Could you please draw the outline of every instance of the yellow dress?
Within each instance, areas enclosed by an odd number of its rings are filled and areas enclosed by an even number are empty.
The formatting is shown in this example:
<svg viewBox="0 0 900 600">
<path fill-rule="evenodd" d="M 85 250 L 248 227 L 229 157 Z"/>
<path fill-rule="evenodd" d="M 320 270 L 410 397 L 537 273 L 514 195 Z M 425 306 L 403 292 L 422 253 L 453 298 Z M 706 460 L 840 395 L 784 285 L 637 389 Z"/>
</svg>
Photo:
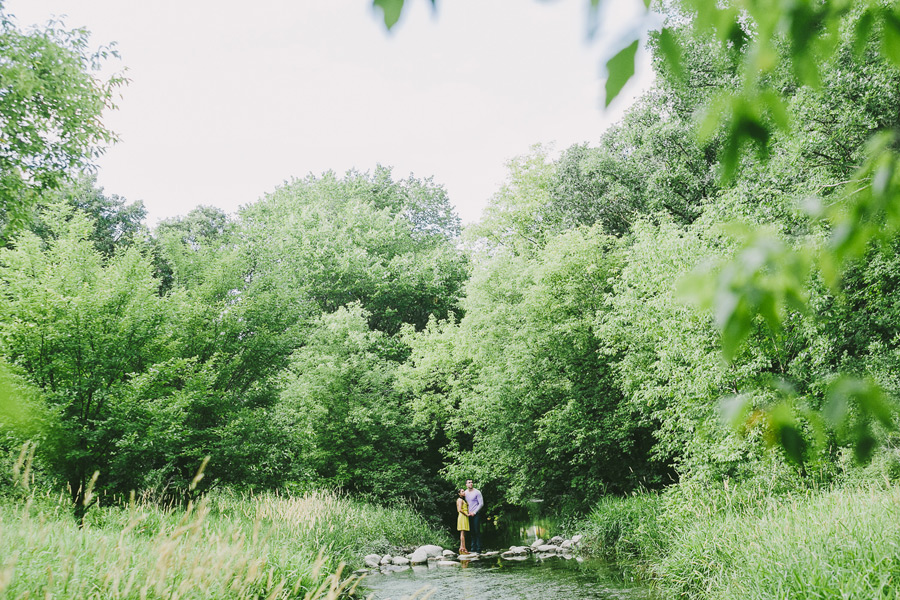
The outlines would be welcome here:
<svg viewBox="0 0 900 600">
<path fill-rule="evenodd" d="M 461 506 L 461 510 L 464 512 L 458 512 L 457 530 L 461 531 L 469 531 L 470 529 L 469 525 L 468 508 L 466 501 L 462 501 Z"/>
</svg>

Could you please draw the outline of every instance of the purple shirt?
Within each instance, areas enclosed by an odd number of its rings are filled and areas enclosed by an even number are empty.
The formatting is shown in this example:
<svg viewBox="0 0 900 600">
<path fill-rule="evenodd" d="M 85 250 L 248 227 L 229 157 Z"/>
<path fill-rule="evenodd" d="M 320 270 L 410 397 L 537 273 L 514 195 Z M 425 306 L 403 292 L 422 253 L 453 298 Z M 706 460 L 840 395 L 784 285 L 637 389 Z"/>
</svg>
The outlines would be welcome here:
<svg viewBox="0 0 900 600">
<path fill-rule="evenodd" d="M 465 498 L 468 505 L 469 512 L 477 514 L 484 504 L 481 492 L 477 489 L 474 488 L 471 490 L 466 489 L 465 494 Z"/>
</svg>

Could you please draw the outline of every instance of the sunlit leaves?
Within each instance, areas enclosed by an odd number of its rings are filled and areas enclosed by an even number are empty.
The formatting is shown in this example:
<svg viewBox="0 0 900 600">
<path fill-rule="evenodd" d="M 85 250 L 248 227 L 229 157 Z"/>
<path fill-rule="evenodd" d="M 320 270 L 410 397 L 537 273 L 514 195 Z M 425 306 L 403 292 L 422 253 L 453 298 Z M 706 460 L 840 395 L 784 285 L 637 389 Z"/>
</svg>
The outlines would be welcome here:
<svg viewBox="0 0 900 600">
<path fill-rule="evenodd" d="M 884 26 L 882 42 L 882 52 L 894 65 L 900 67 L 900 16 L 895 8 L 893 11 L 885 9 L 883 12 L 883 22 Z"/>
<path fill-rule="evenodd" d="M 683 59 L 682 49 L 677 40 L 671 28 L 665 27 L 659 31 L 658 41 L 659 49 L 667 63 L 674 76 L 679 79 L 683 76 L 684 70 L 682 63 Z"/>
<path fill-rule="evenodd" d="M 833 204 L 827 214 L 834 227 L 828 251 L 823 254 L 821 262 L 826 281 L 833 286 L 837 284 L 842 266 L 848 261 L 860 257 L 871 242 L 883 242 L 891 240 L 900 227 L 900 157 L 895 150 L 897 134 L 893 132 L 883 132 L 871 138 L 866 151 L 867 160 L 844 187 L 844 200 Z"/>
<path fill-rule="evenodd" d="M 608 107 L 613 100 L 620 92 L 629 80 L 633 77 L 635 70 L 635 61 L 639 40 L 635 40 L 607 61 L 606 68 L 608 74 L 605 87 L 605 105 Z"/>
<path fill-rule="evenodd" d="M 721 334 L 722 349 L 726 360 L 732 360 L 752 330 L 756 317 L 761 316 L 773 334 L 777 334 L 788 311 L 801 311 L 805 309 L 810 263 L 807 255 L 797 252 L 771 231 L 747 229 L 735 223 L 730 229 L 744 238 L 734 257 L 714 267 L 706 266 L 680 282 L 679 290 L 683 297 L 690 299 L 713 311 L 714 320 Z"/>
<path fill-rule="evenodd" d="M 872 424 L 877 424 L 886 429 L 895 429 L 894 419 L 898 408 L 895 402 L 889 398 L 881 387 L 873 380 L 842 376 L 829 386 L 823 411 L 823 415 L 827 422 L 836 432 L 840 442 L 848 443 L 853 447 L 855 456 L 860 461 L 865 461 L 870 458 L 876 444 L 876 434 Z"/>
</svg>

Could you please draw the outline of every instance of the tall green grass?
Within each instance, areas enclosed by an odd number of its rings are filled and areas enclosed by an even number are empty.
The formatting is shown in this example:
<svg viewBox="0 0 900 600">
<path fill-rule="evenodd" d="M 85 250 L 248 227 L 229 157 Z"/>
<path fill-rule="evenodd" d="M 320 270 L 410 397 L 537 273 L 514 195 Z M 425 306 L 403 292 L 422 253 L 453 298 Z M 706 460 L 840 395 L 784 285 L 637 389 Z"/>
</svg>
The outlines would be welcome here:
<svg viewBox="0 0 900 600">
<path fill-rule="evenodd" d="M 331 493 L 319 492 L 297 497 L 216 493 L 187 508 L 162 508 L 150 502 L 135 502 L 119 507 L 93 507 L 80 527 L 62 498 L 34 497 L 21 504 L 0 506 L 0 596 L 5 598 L 188 599 L 336 598 L 357 584 L 341 564 L 357 564 L 365 553 L 424 543 L 450 543 L 445 534 L 433 531 L 422 518 L 410 510 L 380 508 Z"/>
<path fill-rule="evenodd" d="M 721 487 L 704 490 L 675 488 L 661 495 L 644 494 L 624 499 L 607 500 L 597 506 L 584 524 L 588 548 L 615 559 L 639 560 L 642 570 L 664 597 L 747 600 L 781 598 L 900 598 L 900 488 L 884 485 L 823 490 L 801 490 L 775 495 L 757 484 L 730 488 Z"/>
</svg>

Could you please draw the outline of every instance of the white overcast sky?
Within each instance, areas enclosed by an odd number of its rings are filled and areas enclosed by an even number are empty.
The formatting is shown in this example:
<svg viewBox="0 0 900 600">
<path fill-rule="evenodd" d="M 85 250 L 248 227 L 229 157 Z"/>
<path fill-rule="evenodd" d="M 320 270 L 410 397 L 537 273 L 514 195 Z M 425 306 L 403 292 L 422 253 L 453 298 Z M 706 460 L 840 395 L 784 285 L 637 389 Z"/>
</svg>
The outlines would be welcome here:
<svg viewBox="0 0 900 600">
<path fill-rule="evenodd" d="M 6 9 L 22 28 L 62 16 L 67 27 L 89 28 L 95 46 L 115 41 L 122 58 L 113 66 L 126 69 L 131 83 L 120 92 L 119 109 L 106 114 L 106 122 L 122 139 L 100 159 L 99 183 L 107 193 L 145 202 L 151 226 L 162 218 L 185 214 L 200 203 L 233 212 L 294 177 L 355 168 L 365 172 L 380 164 L 393 167 L 395 178 L 431 176 L 446 188 L 464 223 L 474 222 L 506 176 L 505 163 L 537 143 L 552 143 L 558 151 L 580 142 L 596 143 L 607 126 L 618 120 L 631 100 L 649 85 L 651 75 L 645 56 L 643 73 L 608 110 L 603 110 L 603 60 L 619 47 L 643 0 L 606 0 L 612 13 L 602 20 L 600 34 L 588 41 L 587 0 L 439 0 L 436 14 L 427 0 L 409 0 L 402 21 L 388 34 L 369 0 L 143 0 L 6 0 Z"/>
</svg>

